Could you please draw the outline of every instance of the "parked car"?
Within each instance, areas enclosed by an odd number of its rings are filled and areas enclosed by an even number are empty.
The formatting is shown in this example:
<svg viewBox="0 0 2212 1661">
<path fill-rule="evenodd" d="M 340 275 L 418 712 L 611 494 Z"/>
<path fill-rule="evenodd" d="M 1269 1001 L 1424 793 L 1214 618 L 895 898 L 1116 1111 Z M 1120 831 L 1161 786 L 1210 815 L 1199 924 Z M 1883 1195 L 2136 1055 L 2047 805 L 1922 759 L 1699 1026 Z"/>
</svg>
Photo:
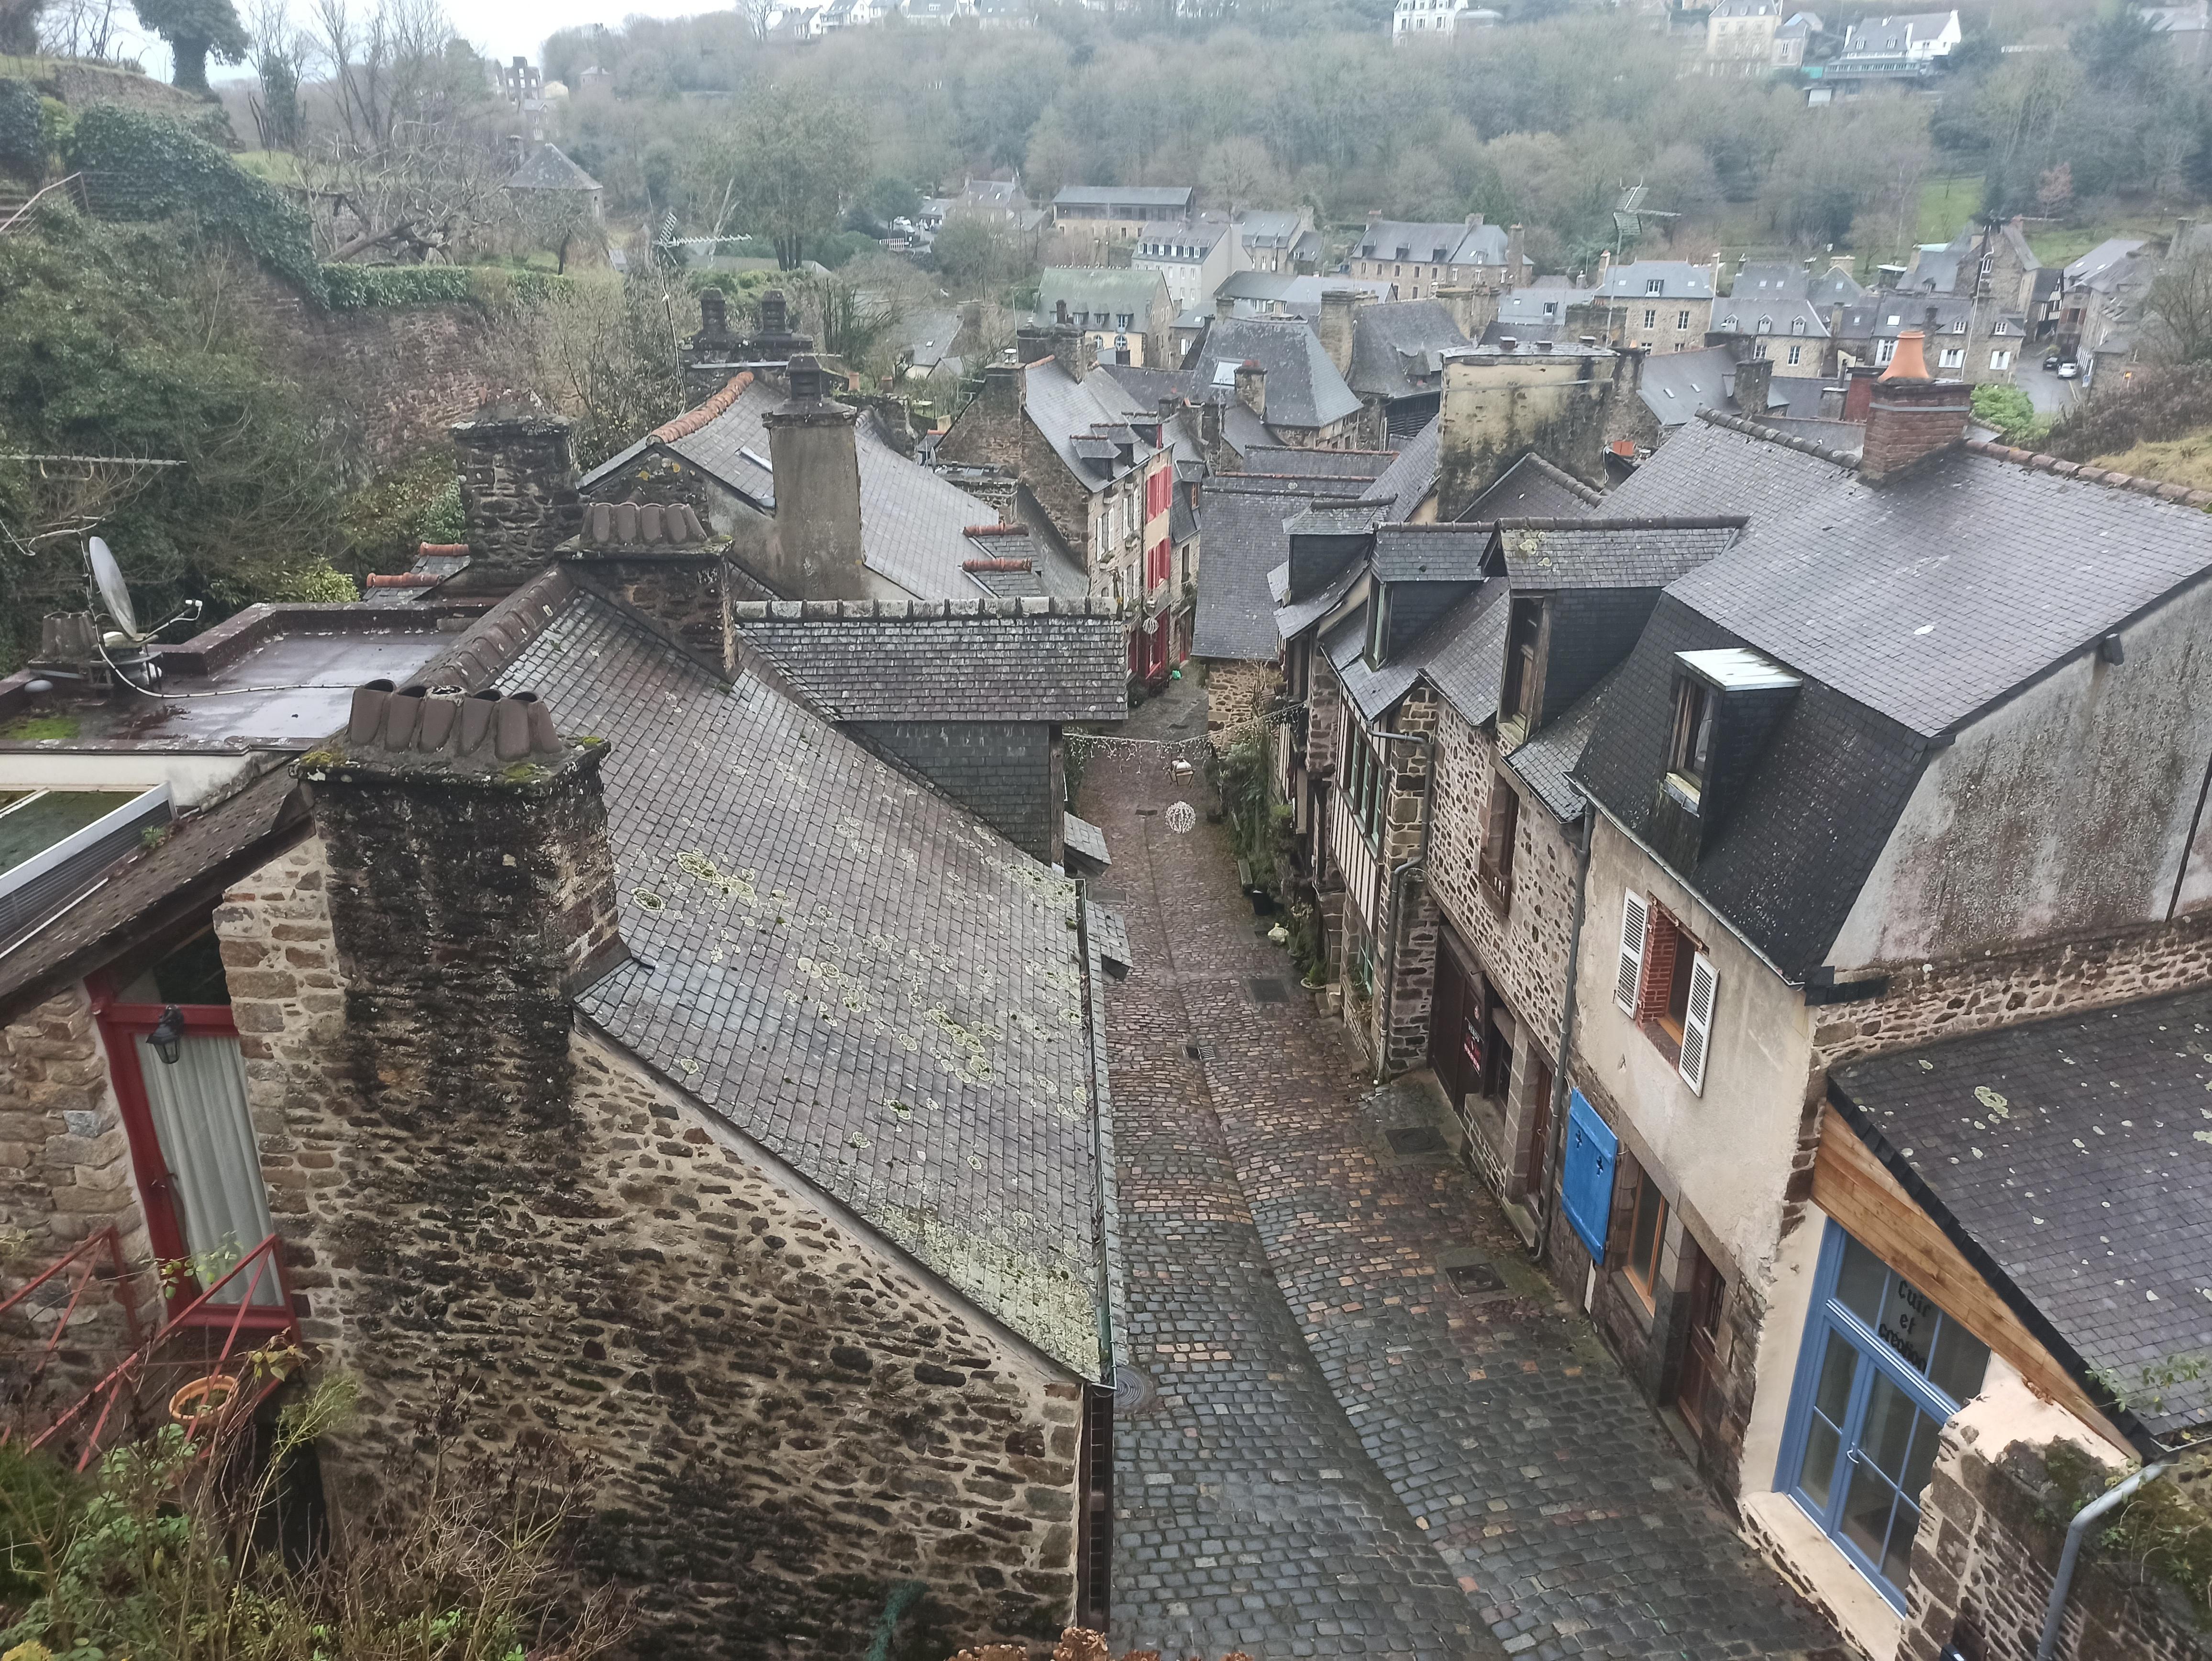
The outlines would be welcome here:
<svg viewBox="0 0 2212 1661">
<path fill-rule="evenodd" d="M 2081 368 L 2077 362 L 2067 361 L 2058 364 L 2057 373 L 2060 378 L 2068 380 L 2078 378 L 2081 373 Z"/>
<path fill-rule="evenodd" d="M 2063 360 L 2059 355 L 2052 354 L 2046 356 L 2043 363 L 2043 368 L 2046 372 L 2058 370 Z"/>
</svg>

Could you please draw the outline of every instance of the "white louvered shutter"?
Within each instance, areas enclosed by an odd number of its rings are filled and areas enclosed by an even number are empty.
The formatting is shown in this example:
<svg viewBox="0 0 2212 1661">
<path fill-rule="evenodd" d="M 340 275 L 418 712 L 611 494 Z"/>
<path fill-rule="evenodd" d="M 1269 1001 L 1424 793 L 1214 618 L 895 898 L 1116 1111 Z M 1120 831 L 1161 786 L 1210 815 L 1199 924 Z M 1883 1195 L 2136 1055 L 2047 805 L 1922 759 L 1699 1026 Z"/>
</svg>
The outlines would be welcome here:
<svg viewBox="0 0 2212 1661">
<path fill-rule="evenodd" d="M 1717 974 L 1710 957 L 1699 952 L 1693 963 L 1680 1050 L 1680 1074 L 1693 1092 L 1701 1094 L 1708 1057 L 1717 994 Z"/>
<path fill-rule="evenodd" d="M 1644 897 L 1630 891 L 1624 896 L 1624 910 L 1615 994 L 1616 1001 L 1625 1013 L 1633 1016 L 1639 989 L 1649 910 Z"/>
</svg>

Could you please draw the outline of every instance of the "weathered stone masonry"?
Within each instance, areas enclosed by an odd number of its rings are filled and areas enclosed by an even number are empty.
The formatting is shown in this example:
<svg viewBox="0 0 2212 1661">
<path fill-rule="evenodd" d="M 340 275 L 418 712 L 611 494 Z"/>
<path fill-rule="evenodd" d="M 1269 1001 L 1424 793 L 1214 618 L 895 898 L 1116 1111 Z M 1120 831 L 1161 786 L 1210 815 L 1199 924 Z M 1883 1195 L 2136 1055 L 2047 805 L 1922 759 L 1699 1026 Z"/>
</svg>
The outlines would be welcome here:
<svg viewBox="0 0 2212 1661">
<path fill-rule="evenodd" d="M 227 958 L 247 980 L 236 1004 L 271 1189 L 313 1337 L 362 1382 L 367 1416 L 326 1464 L 338 1504 L 359 1502 L 386 1468 L 412 1457 L 417 1426 L 460 1383 L 465 1435 L 489 1446 L 550 1431 L 604 1464 L 587 1544 L 593 1566 L 642 1590 L 645 1652 L 695 1657 L 859 1654 L 894 1586 L 915 1579 L 932 1594 L 905 1629 L 919 1657 L 947 1636 L 1055 1631 L 1072 1603 L 1079 1390 L 1012 1340 L 962 1318 L 927 1275 L 810 1196 L 768 1158 L 589 1033 L 577 1033 L 562 982 L 611 937 L 611 879 L 590 756 L 571 774 L 517 786 L 349 779 L 322 757 L 316 804 L 323 837 L 236 887 L 219 918 Z M 335 943 L 342 971 L 316 961 Z"/>
</svg>

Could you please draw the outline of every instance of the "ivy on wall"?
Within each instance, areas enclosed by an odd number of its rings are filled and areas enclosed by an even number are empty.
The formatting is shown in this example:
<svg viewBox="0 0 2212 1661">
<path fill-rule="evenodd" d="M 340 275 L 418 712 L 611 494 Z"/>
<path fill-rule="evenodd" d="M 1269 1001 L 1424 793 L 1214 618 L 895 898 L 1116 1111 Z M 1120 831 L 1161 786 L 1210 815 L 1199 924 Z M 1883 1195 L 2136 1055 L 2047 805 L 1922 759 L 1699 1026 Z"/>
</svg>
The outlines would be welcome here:
<svg viewBox="0 0 2212 1661">
<path fill-rule="evenodd" d="M 20 79 L 0 77 L 0 170 L 27 180 L 35 180 L 44 170 L 45 151 L 41 130 L 40 96 L 33 84 Z"/>
<path fill-rule="evenodd" d="M 102 218 L 144 220 L 178 217 L 194 222 L 206 234 L 235 236 L 270 272 L 282 276 L 317 301 L 325 295 L 323 276 L 312 251 L 308 221 L 303 210 L 271 186 L 240 170 L 221 149 L 173 121 L 117 106 L 93 105 L 78 116 L 70 134 L 70 162 L 86 175 L 94 210 Z"/>
</svg>

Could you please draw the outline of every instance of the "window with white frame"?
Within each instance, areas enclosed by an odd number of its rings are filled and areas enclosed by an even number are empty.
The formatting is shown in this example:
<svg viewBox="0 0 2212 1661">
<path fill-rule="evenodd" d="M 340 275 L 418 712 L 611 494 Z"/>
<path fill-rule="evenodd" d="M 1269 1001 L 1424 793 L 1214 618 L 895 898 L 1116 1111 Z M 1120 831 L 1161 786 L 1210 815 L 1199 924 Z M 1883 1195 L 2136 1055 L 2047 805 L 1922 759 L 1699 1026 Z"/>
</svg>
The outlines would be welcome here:
<svg viewBox="0 0 2212 1661">
<path fill-rule="evenodd" d="M 1787 362 L 1790 366 L 1801 365 L 1803 349 L 1802 344 L 1791 344 L 1788 349 Z"/>
<path fill-rule="evenodd" d="M 2009 369 L 2013 364 L 2014 354 L 2010 350 L 1997 349 L 1990 352 L 1990 365 L 1992 371 L 2002 371 Z"/>
<path fill-rule="evenodd" d="M 1966 352 L 1963 348 L 1942 348 L 1939 356 L 1939 368 L 1953 368 L 1963 367 Z"/>
</svg>

